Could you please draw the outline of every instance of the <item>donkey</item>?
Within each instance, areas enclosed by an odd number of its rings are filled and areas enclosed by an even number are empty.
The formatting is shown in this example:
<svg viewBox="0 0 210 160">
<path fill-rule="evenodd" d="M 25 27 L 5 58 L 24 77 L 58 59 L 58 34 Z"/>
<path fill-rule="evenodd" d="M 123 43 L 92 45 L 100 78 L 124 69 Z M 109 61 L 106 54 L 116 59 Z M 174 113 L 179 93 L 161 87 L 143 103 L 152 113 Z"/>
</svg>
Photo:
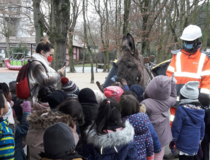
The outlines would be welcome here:
<svg viewBox="0 0 210 160">
<path fill-rule="evenodd" d="M 129 87 L 134 84 L 138 84 L 143 87 L 144 87 L 144 89 L 151 79 L 151 77 L 149 74 L 149 73 L 144 64 L 144 59 L 143 57 L 138 51 L 135 44 L 134 39 L 131 34 L 128 33 L 126 36 L 123 36 L 122 45 L 122 55 L 118 61 L 117 64 L 118 69 L 116 81 L 121 82 L 122 79 L 124 78 L 127 82 Z"/>
</svg>

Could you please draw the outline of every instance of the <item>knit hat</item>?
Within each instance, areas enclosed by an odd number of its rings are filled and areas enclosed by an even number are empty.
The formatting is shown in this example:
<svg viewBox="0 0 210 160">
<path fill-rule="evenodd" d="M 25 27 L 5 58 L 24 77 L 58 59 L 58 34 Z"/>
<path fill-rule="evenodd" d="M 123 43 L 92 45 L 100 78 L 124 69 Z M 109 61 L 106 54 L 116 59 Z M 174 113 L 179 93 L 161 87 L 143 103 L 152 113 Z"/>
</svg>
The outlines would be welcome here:
<svg viewBox="0 0 210 160">
<path fill-rule="evenodd" d="M 61 122 L 58 123 L 51 126 L 46 129 L 43 137 L 44 147 L 44 149 L 45 153 L 42 153 L 41 156 L 45 158 L 52 159 L 68 159 L 68 158 L 75 149 L 75 142 L 73 134 L 69 126 Z"/>
<path fill-rule="evenodd" d="M 199 82 L 197 81 L 190 81 L 188 82 L 182 87 L 180 91 L 181 95 L 185 97 L 186 98 L 193 100 L 198 99 L 199 93 L 199 88 L 198 90 L 199 84 Z"/>
<path fill-rule="evenodd" d="M 140 85 L 133 85 L 130 87 L 130 91 L 134 92 L 137 96 L 139 102 L 141 102 L 143 100 L 143 96 L 144 90 Z"/>
<path fill-rule="evenodd" d="M 72 98 L 78 98 L 79 90 L 78 86 L 72 81 L 71 81 L 67 78 L 66 77 L 62 77 L 61 80 L 62 86 L 61 84 L 61 89 L 65 92 L 66 92 L 67 95 Z"/>
<path fill-rule="evenodd" d="M 55 90 L 55 91 L 48 95 L 47 98 L 49 105 L 51 109 L 52 110 L 56 110 L 56 107 L 59 105 L 69 97 L 67 95 L 64 91 L 60 90 Z"/>
<path fill-rule="evenodd" d="M 118 102 L 120 101 L 120 98 L 124 91 L 123 91 L 121 87 L 115 86 L 108 86 L 110 87 L 106 87 L 104 90 L 104 95 L 108 98 L 112 98 Z"/>
<path fill-rule="evenodd" d="M 104 99 L 106 99 L 105 95 L 101 92 L 102 91 L 97 90 L 93 90 L 95 94 L 96 98 L 96 99 L 99 105 Z"/>
<path fill-rule="evenodd" d="M 80 103 L 93 103 L 97 104 L 95 93 L 89 88 L 85 88 L 81 90 L 78 95 L 78 99 Z"/>
</svg>

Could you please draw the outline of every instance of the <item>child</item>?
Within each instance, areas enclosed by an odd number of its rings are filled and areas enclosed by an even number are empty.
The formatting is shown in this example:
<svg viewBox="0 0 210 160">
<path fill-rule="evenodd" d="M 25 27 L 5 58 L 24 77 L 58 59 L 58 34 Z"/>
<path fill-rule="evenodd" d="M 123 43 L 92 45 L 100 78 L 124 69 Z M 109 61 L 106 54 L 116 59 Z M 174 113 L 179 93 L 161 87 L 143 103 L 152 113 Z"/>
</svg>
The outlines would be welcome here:
<svg viewBox="0 0 210 160">
<path fill-rule="evenodd" d="M 62 83 L 61 87 L 61 91 L 62 89 L 70 98 L 74 98 L 76 99 L 78 98 L 79 90 L 78 86 L 72 81 L 71 81 L 67 78 L 66 77 L 62 77 L 61 80 L 61 85 Z"/>
<path fill-rule="evenodd" d="M 72 131 L 66 124 L 59 122 L 47 128 L 45 132 L 43 137 L 44 147 L 44 153 L 41 153 L 42 160 L 54 160 L 52 159 L 59 160 L 83 160 L 83 157 L 78 154 L 75 150 L 75 144 L 74 137 Z"/>
<path fill-rule="evenodd" d="M 145 96 L 148 98 L 142 101 L 142 102 L 146 107 L 146 113 L 147 113 L 152 124 L 158 136 L 159 140 L 161 144 L 161 152 L 157 154 L 154 154 L 154 160 L 159 160 L 163 158 L 165 146 L 171 142 L 172 138 L 172 136 L 169 121 L 169 114 L 168 112 L 169 108 L 175 104 L 177 95 L 176 94 L 176 81 L 175 79 L 171 79 L 166 76 L 158 76 L 153 79 L 152 79 L 148 85 L 145 90 Z"/>
<path fill-rule="evenodd" d="M 30 153 L 30 160 L 40 160 L 41 158 L 39 155 L 39 153 L 44 151 L 43 146 L 43 136 L 45 129 L 54 124 L 59 122 L 63 122 L 69 126 L 73 126 L 74 125 L 74 121 L 73 121 L 71 116 L 69 115 L 64 114 L 60 112 L 55 112 L 59 109 L 55 107 L 58 106 L 64 101 L 67 96 L 64 92 L 60 90 L 57 90 L 47 96 L 48 98 L 49 96 L 48 102 L 50 99 L 50 109 L 43 109 L 31 112 L 33 113 L 27 117 L 27 120 L 30 126 L 26 137 L 26 144 L 28 145 Z"/>
<path fill-rule="evenodd" d="M 6 99 L 4 95 L 3 91 L 0 90 L 0 159 L 10 160 L 14 160 L 14 149 L 15 145 L 13 132 L 12 131 L 9 127 L 8 118 L 4 120 L 3 117 L 9 110 L 9 107 Z"/>
<path fill-rule="evenodd" d="M 199 143 L 203 140 L 205 132 L 205 125 L 204 120 L 205 112 L 202 108 L 201 110 L 201 105 L 199 101 L 198 102 L 199 91 L 198 86 L 199 88 L 199 82 L 195 81 L 190 81 L 183 86 L 180 91 L 180 101 L 178 109 L 177 109 L 175 114 L 175 118 L 173 122 L 172 127 L 173 140 L 176 147 L 179 151 L 179 159 L 182 160 L 193 160 L 199 149 Z"/>
<path fill-rule="evenodd" d="M 5 97 L 7 101 L 9 109 L 9 111 L 3 116 L 4 120 L 8 118 L 9 126 L 14 132 L 14 127 L 15 123 L 14 119 L 13 115 L 14 117 L 12 106 L 13 108 L 14 102 L 12 100 L 12 96 L 8 86 L 6 83 L 0 83 L 0 90 L 2 90 Z"/>
<path fill-rule="evenodd" d="M 44 87 L 39 90 L 37 99 L 34 104 L 33 106 L 33 110 L 49 109 L 50 107 L 48 101 L 48 97 L 46 97 L 55 91 L 55 88 L 50 86 L 48 87 Z"/>
<path fill-rule="evenodd" d="M 111 98 L 118 102 L 120 101 L 120 98 L 123 93 L 124 92 L 122 88 L 117 86 L 108 86 L 110 87 L 106 87 L 104 90 L 104 94 L 107 98 Z"/>
<path fill-rule="evenodd" d="M 19 121 L 19 125 L 16 126 L 15 131 L 15 159 L 20 160 L 27 160 L 27 159 L 22 146 L 22 140 L 26 135 L 28 131 L 29 127 L 29 125 L 26 120 L 28 115 L 31 113 L 31 106 L 29 101 L 25 101 L 24 103 L 20 105 L 23 113 L 22 119 L 23 120 Z"/>
<path fill-rule="evenodd" d="M 120 100 L 120 105 L 123 123 L 124 122 L 127 120 L 133 125 L 135 132 L 134 141 L 135 141 L 138 148 L 138 159 L 141 160 L 149 159 L 153 159 L 153 152 L 155 147 L 155 153 L 157 153 L 161 151 L 161 146 L 155 131 L 147 115 L 143 113 L 138 113 L 140 112 L 139 103 L 135 97 L 131 95 L 123 95 Z M 154 135 L 154 138 L 152 138 L 151 134 Z M 153 142 L 154 144 L 154 149 L 153 146 Z"/>
<path fill-rule="evenodd" d="M 91 128 L 87 130 L 87 141 L 89 144 L 85 147 L 84 147 L 88 160 L 95 160 L 93 159 L 102 160 L 136 160 L 137 158 L 137 148 L 134 141 L 134 129 L 131 124 L 127 120 L 124 124 L 121 120 L 121 115 L 119 107 L 119 104 L 113 100 L 105 99 L 105 100 L 101 102 L 99 109 L 98 114 L 94 123 Z"/>
</svg>

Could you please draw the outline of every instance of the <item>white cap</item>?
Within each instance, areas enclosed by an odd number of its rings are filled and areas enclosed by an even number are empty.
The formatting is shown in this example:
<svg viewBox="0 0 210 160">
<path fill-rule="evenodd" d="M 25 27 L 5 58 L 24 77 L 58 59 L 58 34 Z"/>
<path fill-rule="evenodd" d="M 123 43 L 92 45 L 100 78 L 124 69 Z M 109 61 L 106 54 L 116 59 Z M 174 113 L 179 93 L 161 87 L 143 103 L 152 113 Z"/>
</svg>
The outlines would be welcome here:
<svg viewBox="0 0 210 160">
<path fill-rule="evenodd" d="M 202 37 L 202 35 L 201 28 L 195 25 L 190 25 L 186 27 L 183 32 L 181 37 L 179 38 L 186 41 L 193 41 L 201 37 Z"/>
</svg>

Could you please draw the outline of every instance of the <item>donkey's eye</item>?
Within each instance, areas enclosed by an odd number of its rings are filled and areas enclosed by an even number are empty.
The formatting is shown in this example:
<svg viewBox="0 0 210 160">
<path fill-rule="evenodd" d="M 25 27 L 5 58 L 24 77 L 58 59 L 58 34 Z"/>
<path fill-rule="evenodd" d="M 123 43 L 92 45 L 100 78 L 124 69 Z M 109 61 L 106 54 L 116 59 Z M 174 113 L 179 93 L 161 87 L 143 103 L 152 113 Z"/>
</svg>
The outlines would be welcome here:
<svg viewBox="0 0 210 160">
<path fill-rule="evenodd" d="M 128 68 L 134 68 L 130 65 L 128 65 Z"/>
</svg>

